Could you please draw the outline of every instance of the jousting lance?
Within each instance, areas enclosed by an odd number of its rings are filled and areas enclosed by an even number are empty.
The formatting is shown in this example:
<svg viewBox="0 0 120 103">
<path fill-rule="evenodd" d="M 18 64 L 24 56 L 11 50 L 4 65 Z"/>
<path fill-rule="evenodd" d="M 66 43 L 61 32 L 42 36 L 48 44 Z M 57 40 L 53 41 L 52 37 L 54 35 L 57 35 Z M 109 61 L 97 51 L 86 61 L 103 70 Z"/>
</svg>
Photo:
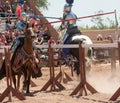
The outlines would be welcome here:
<svg viewBox="0 0 120 103">
<path fill-rule="evenodd" d="M 61 20 L 63 19 L 56 21 L 49 22 L 45 22 L 37 24 L 35 25 L 37 25 L 50 24 L 62 22 L 73 20 L 82 19 L 93 17 L 98 16 L 106 15 L 115 13 L 115 11 L 113 12 L 109 12 L 97 14 L 86 16 L 75 18 L 70 19 L 66 20 Z M 44 16 L 43 15 L 43 17 L 44 17 Z"/>
</svg>

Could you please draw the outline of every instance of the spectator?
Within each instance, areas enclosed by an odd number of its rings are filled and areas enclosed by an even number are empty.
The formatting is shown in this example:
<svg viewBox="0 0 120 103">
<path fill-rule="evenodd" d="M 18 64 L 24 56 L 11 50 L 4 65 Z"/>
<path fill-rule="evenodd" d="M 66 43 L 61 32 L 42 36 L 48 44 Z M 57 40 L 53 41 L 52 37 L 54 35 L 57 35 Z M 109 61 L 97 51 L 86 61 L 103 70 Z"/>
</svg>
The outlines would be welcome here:
<svg viewBox="0 0 120 103">
<path fill-rule="evenodd" d="M 7 44 L 11 44 L 13 40 L 13 34 L 12 36 L 13 32 L 11 31 L 10 31 L 4 36 L 6 36 L 6 40 Z"/>
<path fill-rule="evenodd" d="M 12 8 L 10 4 L 9 1 L 7 1 L 5 2 L 5 6 L 4 8 L 6 13 L 12 13 Z M 8 14 L 7 14 L 8 15 Z M 10 14 L 9 15 L 10 15 Z"/>
<path fill-rule="evenodd" d="M 4 32 L 1 36 L 1 44 L 3 45 L 7 45 L 6 38 L 4 34 Z"/>
<path fill-rule="evenodd" d="M 24 1 L 24 3 L 22 7 L 24 7 L 22 8 L 28 10 L 28 7 L 26 1 Z"/>
<path fill-rule="evenodd" d="M 105 36 L 104 39 L 107 40 L 107 36 Z"/>
<path fill-rule="evenodd" d="M 13 30 L 17 29 L 16 28 L 16 25 L 17 21 L 13 21 Z"/>
<path fill-rule="evenodd" d="M 34 25 L 36 21 L 35 18 L 30 18 L 29 20 L 31 25 Z"/>
<path fill-rule="evenodd" d="M 35 18 L 35 15 L 32 9 L 28 10 L 29 19 L 30 18 Z"/>
<path fill-rule="evenodd" d="M 112 43 L 113 41 L 112 36 L 110 34 L 107 39 L 111 41 Z"/>
<path fill-rule="evenodd" d="M 17 18 L 20 19 L 21 15 L 21 9 L 22 9 L 20 5 L 18 4 L 17 3 L 16 12 Z"/>
<path fill-rule="evenodd" d="M 39 24 L 37 20 L 36 20 L 34 24 L 34 32 L 37 33 L 39 32 Z"/>
<path fill-rule="evenodd" d="M 40 45 L 43 41 L 43 37 L 44 36 L 40 35 L 38 37 L 38 42 L 40 42 Z"/>
<path fill-rule="evenodd" d="M 0 26 L 2 22 L 2 21 L 0 18 Z"/>
<path fill-rule="evenodd" d="M 13 2 L 15 3 L 12 3 L 12 10 L 13 14 L 15 14 L 17 6 L 17 2 Z"/>
<path fill-rule="evenodd" d="M 22 6 L 24 4 L 24 0 L 18 0 L 18 3 Z"/>
<path fill-rule="evenodd" d="M 3 9 L 5 6 L 5 0 L 0 0 L 0 4 Z"/>
<path fill-rule="evenodd" d="M 48 43 L 52 44 L 56 44 L 56 43 L 53 37 L 49 37 L 51 38 L 48 40 Z"/>
<path fill-rule="evenodd" d="M 11 23 L 12 25 L 11 19 L 12 18 L 8 17 L 6 19 L 6 29 L 8 32 L 11 28 L 12 26 Z"/>
<path fill-rule="evenodd" d="M 98 42 L 99 41 L 102 41 L 103 39 L 103 37 L 100 33 L 97 37 Z"/>
<path fill-rule="evenodd" d="M 0 15 L 1 17 L 5 17 L 5 13 L 4 15 L 5 12 L 1 4 L 0 9 Z"/>
<path fill-rule="evenodd" d="M 39 33 L 41 33 L 39 34 L 43 36 L 45 33 L 46 32 L 43 27 L 40 27 Z"/>
<path fill-rule="evenodd" d="M 48 27 L 47 27 L 44 25 L 42 25 L 39 30 L 39 35 L 41 35 L 43 37 L 44 41 L 48 41 L 50 39 L 50 35 L 48 33 Z"/>
</svg>

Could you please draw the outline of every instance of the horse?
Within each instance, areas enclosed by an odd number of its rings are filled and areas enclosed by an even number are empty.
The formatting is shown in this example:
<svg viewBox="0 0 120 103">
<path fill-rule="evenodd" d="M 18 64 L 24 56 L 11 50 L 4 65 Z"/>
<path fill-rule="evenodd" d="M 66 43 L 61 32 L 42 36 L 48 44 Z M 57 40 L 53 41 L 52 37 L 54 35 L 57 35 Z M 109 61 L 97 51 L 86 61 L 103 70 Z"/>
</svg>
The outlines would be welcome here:
<svg viewBox="0 0 120 103">
<path fill-rule="evenodd" d="M 82 34 L 74 34 L 71 38 L 70 44 L 77 44 L 81 43 L 88 44 L 93 44 L 92 40 L 87 36 Z M 88 74 L 90 70 L 92 65 L 93 53 L 93 48 L 89 47 L 86 47 L 85 50 L 85 65 L 86 71 Z M 79 52 L 79 48 L 70 48 L 70 52 L 73 57 L 75 57 L 76 61 L 74 63 L 74 69 L 76 72 L 78 76 L 80 73 L 80 68 L 78 67 L 80 67 L 79 63 L 80 65 L 79 61 L 80 63 Z"/>
<path fill-rule="evenodd" d="M 19 89 L 20 83 L 19 85 L 20 81 L 20 78 L 22 74 L 24 78 L 23 86 L 23 90 L 26 90 L 27 95 L 28 94 L 30 93 L 30 89 L 29 91 L 31 77 L 35 78 L 40 77 L 42 76 L 41 67 L 39 63 L 41 62 L 36 58 L 36 53 L 34 51 L 33 45 L 33 41 L 34 35 L 32 27 L 30 27 L 28 23 L 27 24 L 24 30 L 24 35 L 25 35 L 24 39 L 24 43 L 21 45 L 19 45 L 13 54 L 11 58 L 11 62 L 12 74 L 14 87 L 17 89 Z M 0 72 L 0 79 L 1 79 L 6 76 L 5 73 L 6 75 L 5 66 L 5 62 L 3 62 Z M 16 82 L 16 76 L 18 76 L 18 81 L 16 85 Z"/>
<path fill-rule="evenodd" d="M 73 66 L 72 67 L 76 73 L 78 77 L 80 73 L 80 68 L 79 61 L 80 63 L 79 52 L 79 48 L 69 48 L 70 53 L 67 57 L 67 59 L 65 58 L 65 61 L 67 62 L 63 63 L 69 66 Z M 82 43 L 89 44 L 93 44 L 92 40 L 87 36 L 81 33 L 82 32 L 77 32 L 71 31 L 71 36 L 69 37 L 70 41 L 69 44 L 77 44 Z M 85 61 L 86 71 L 88 74 L 90 70 L 92 65 L 93 53 L 93 48 L 89 47 L 90 48 L 85 48 Z M 61 34 L 59 38 L 62 38 L 60 37 L 64 34 Z M 62 57 L 63 58 L 64 60 L 64 57 Z"/>
</svg>

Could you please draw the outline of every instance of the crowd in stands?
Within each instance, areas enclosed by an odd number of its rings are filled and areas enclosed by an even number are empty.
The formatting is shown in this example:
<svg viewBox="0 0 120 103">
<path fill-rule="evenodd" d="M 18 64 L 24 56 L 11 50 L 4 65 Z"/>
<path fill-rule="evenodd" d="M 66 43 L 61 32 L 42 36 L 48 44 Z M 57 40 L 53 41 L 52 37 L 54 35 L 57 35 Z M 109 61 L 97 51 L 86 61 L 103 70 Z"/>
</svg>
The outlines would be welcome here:
<svg viewBox="0 0 120 103">
<path fill-rule="evenodd" d="M 4 19 L 5 21 L 5 29 L 4 31 L 0 31 L 0 45 L 11 45 L 13 42 L 17 37 L 17 36 L 22 34 L 25 26 L 26 25 L 26 21 L 29 21 L 31 24 L 33 28 L 34 32 L 38 38 L 38 42 L 42 40 L 46 35 L 51 35 L 49 34 L 48 33 L 48 29 L 47 25 L 40 25 L 41 21 L 41 18 L 40 17 L 35 15 L 34 11 L 27 5 L 25 0 L 12 0 L 15 1 L 11 3 L 10 1 L 4 0 L 0 0 L 0 25 Z M 12 19 L 12 18 L 16 18 L 17 19 Z M 50 37 L 49 38 L 50 40 Z"/>
<path fill-rule="evenodd" d="M 112 39 L 111 35 L 110 35 L 103 37 L 102 34 L 98 34 L 97 37 L 97 41 L 109 40 L 112 41 Z"/>
</svg>

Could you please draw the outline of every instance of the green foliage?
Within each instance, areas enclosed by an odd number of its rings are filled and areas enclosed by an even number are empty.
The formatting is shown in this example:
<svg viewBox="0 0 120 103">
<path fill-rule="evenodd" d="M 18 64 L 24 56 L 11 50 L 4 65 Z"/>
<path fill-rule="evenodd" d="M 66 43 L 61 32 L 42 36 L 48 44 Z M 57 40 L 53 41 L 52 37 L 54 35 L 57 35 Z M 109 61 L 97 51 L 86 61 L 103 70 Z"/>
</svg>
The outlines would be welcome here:
<svg viewBox="0 0 120 103">
<path fill-rule="evenodd" d="M 45 9 L 46 9 L 47 11 L 48 7 L 49 4 L 47 0 L 35 0 L 36 5 L 40 8 Z"/>
<path fill-rule="evenodd" d="M 100 29 L 104 29 L 105 26 L 103 22 L 104 21 L 101 16 L 95 16 L 97 17 L 92 17 L 91 22 L 93 22 L 96 26 L 96 27 Z M 97 14 L 102 14 L 104 12 L 100 10 L 100 11 L 97 12 Z"/>
<path fill-rule="evenodd" d="M 89 28 L 94 29 L 112 29 L 116 28 L 116 24 L 114 20 L 111 20 L 111 19 L 107 17 L 106 19 L 103 19 L 102 16 L 98 16 L 96 17 L 92 17 L 91 19 L 91 23 L 92 21 L 95 25 Z M 101 14 L 104 12 L 101 10 L 97 12 L 97 14 Z"/>
</svg>

